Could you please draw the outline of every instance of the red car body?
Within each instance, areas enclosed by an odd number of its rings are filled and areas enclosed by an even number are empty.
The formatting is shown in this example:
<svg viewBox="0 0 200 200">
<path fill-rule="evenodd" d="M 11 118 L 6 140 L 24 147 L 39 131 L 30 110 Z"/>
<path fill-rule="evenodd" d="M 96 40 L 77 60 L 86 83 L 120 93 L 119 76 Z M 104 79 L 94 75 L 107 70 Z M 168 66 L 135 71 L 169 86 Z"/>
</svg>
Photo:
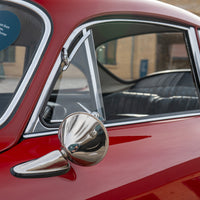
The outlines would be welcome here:
<svg viewBox="0 0 200 200">
<path fill-rule="evenodd" d="M 131 16 L 144 17 L 151 20 L 167 22 L 173 24 L 178 24 L 182 26 L 194 28 L 196 40 L 199 48 L 199 38 L 200 18 L 188 12 L 172 6 L 156 1 L 134 0 L 127 0 L 123 1 L 117 0 L 87 0 L 83 1 L 79 0 L 62 0 L 52 1 L 36 0 L 31 3 L 40 7 L 51 18 L 52 28 L 46 49 L 33 76 L 21 99 L 19 104 L 10 117 L 1 127 L 0 132 L 0 175 L 1 179 L 0 188 L 0 195 L 1 199 L 115 199 L 136 199 L 140 200 L 153 199 L 200 199 L 200 150 L 199 146 L 200 136 L 200 119 L 199 115 L 168 119 L 153 121 L 149 121 L 118 126 L 112 126 L 107 128 L 110 142 L 108 151 L 105 157 L 98 165 L 90 167 L 82 167 L 72 164 L 69 172 L 60 176 L 41 178 L 21 178 L 15 177 L 10 173 L 10 169 L 17 164 L 43 156 L 49 152 L 60 148 L 60 143 L 56 135 L 49 135 L 38 137 L 23 138 L 23 135 L 57 58 L 70 34 L 80 25 L 99 17 L 108 16 Z M 200 55 L 193 55 L 199 57 Z"/>
</svg>

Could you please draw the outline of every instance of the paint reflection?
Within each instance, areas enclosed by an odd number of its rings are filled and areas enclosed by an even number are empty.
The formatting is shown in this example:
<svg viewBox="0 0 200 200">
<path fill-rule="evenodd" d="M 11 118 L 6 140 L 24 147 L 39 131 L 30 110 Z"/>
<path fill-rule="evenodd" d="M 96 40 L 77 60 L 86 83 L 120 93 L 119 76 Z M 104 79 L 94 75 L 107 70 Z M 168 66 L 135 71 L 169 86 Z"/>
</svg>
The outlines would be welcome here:
<svg viewBox="0 0 200 200">
<path fill-rule="evenodd" d="M 130 142 L 136 141 L 149 138 L 152 136 L 109 136 L 109 145 L 113 145 L 125 143 Z"/>
</svg>

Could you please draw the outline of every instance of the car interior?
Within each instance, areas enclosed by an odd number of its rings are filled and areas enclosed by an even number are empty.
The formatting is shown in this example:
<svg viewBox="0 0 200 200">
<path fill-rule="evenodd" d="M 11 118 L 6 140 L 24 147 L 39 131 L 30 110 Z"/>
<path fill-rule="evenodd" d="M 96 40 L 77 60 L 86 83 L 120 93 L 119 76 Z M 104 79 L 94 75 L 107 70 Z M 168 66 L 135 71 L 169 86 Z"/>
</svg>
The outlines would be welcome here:
<svg viewBox="0 0 200 200">
<path fill-rule="evenodd" d="M 146 77 L 135 80 L 133 84 L 128 83 L 125 87 L 124 83 L 121 84 L 127 89 L 123 89 L 117 92 L 113 92 L 105 93 L 103 95 L 104 104 L 106 115 L 107 120 L 110 120 L 131 117 L 145 117 L 151 115 L 178 112 L 190 110 L 195 110 L 200 108 L 198 98 L 194 86 L 193 81 L 190 70 L 182 70 L 178 71 L 174 70 L 176 71 L 162 72 L 150 75 Z M 103 72 L 102 66 L 100 68 Z"/>
<path fill-rule="evenodd" d="M 136 118 L 145 117 L 153 115 L 163 114 L 196 110 L 200 108 L 199 101 L 194 82 L 193 76 L 189 67 L 185 68 L 166 70 L 155 72 L 131 81 L 125 81 L 119 78 L 106 68 L 103 64 L 98 61 L 99 72 L 103 96 L 104 106 L 107 120 L 114 120 L 126 118 Z M 100 46 L 101 44 L 115 39 L 124 37 L 151 33 L 152 31 L 161 33 L 165 32 L 169 33 L 178 31 L 177 29 L 149 24 L 137 23 L 131 23 L 116 23 L 107 23 L 94 26 L 93 31 L 96 48 Z M 104 34 L 100 33 L 104 30 Z"/>
</svg>

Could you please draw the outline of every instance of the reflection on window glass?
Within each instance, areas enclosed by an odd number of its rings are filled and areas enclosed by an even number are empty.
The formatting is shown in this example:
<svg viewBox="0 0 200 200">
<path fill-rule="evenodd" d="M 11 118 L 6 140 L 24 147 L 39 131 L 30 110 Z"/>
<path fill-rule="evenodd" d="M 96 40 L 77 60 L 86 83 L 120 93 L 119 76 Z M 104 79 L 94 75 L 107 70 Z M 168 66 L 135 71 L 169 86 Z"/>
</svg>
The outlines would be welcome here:
<svg viewBox="0 0 200 200">
<path fill-rule="evenodd" d="M 89 90 L 88 85 L 87 79 L 86 78 L 82 71 L 78 69 L 75 65 L 71 64 L 67 71 L 63 72 L 58 79 L 54 88 L 54 90 L 62 90 L 67 89 L 71 91 L 73 90 L 76 91 L 87 91 Z"/>
<path fill-rule="evenodd" d="M 0 62 L 0 84 L 0 93 L 12 93 L 15 91 L 16 87 L 16 86 L 19 82 L 22 76 L 23 72 L 25 56 L 25 47 L 17 46 L 15 48 L 16 55 L 15 53 L 15 62 L 11 62 L 11 60 L 13 60 L 13 55 L 11 54 L 10 53 L 11 57 L 7 57 L 7 61 L 3 58 Z M 9 60 L 10 62 L 8 62 Z"/>
<path fill-rule="evenodd" d="M 15 48 L 17 48 L 13 46 L 9 46 L 9 47 L 1 51 L 0 52 L 0 62 L 15 62 Z"/>
<path fill-rule="evenodd" d="M 159 33 L 157 34 L 149 34 L 127 37 L 122 38 L 112 41 L 103 44 L 97 48 L 97 57 L 98 61 L 106 67 L 110 71 L 115 75 L 120 78 L 124 80 L 133 80 L 147 75 L 158 71 L 176 69 L 181 69 L 190 68 L 190 65 L 185 44 L 182 33 Z M 113 63 L 105 61 L 108 58 L 112 58 Z M 115 43 L 115 48 L 108 48 L 109 46 L 113 47 L 113 43 Z M 113 55 L 109 57 L 108 55 Z M 105 52 L 109 51 L 109 53 Z"/>
<path fill-rule="evenodd" d="M 109 42 L 102 45 L 97 48 L 97 56 L 99 61 L 103 64 L 116 65 L 116 54 L 117 40 L 116 40 Z"/>
</svg>

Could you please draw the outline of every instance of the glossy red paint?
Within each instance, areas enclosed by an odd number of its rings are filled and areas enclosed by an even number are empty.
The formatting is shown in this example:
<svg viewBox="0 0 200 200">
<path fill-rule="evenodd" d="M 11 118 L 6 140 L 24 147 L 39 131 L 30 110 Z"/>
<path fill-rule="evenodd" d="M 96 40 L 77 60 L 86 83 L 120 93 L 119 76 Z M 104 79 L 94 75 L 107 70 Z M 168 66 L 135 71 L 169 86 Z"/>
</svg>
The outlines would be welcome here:
<svg viewBox="0 0 200 200">
<path fill-rule="evenodd" d="M 27 124 L 58 54 L 67 38 L 76 27 L 87 20 L 104 15 L 129 14 L 174 21 L 184 24 L 193 25 L 197 28 L 200 26 L 200 20 L 195 16 L 187 12 L 156 1 L 105 0 L 91 1 L 73 0 L 51 0 L 47 1 L 43 0 L 38 0 L 34 2 L 38 2 L 51 16 L 54 29 L 50 43 L 37 71 L 18 109 L 12 118 L 0 131 L 0 150 L 2 151 L 0 157 L 0 198 L 5 199 L 48 199 L 131 199 L 145 200 L 149 199 L 153 200 L 162 199 L 173 190 L 167 184 L 176 184 L 177 180 L 182 182 L 193 196 L 200 198 L 198 193 L 199 183 L 199 179 L 194 177 L 199 177 L 200 161 L 199 157 L 200 153 L 199 143 L 200 139 L 200 117 L 194 117 L 130 125 L 112 128 L 108 128 L 110 140 L 110 144 L 108 152 L 103 161 L 96 166 L 87 168 L 73 165 L 69 173 L 61 176 L 37 179 L 20 179 L 11 175 L 10 168 L 22 162 L 37 158 L 61 147 L 57 135 L 41 137 L 19 141 Z M 170 189 L 168 190 L 162 190 L 162 187 Z"/>
<path fill-rule="evenodd" d="M 188 25 L 192 25 L 196 27 L 200 27 L 200 21 L 198 17 L 188 12 L 170 5 L 158 1 L 144 0 L 124 0 L 126 1 L 118 0 L 91 0 L 87 1 L 77 0 L 56 0 L 58 1 L 50 0 L 47 1 L 41 0 L 34 1 L 39 4 L 48 12 L 52 19 L 53 28 L 54 26 L 52 37 L 46 52 L 34 77 L 21 103 L 21 104 L 12 118 L 1 130 L 0 135 L 0 151 L 6 150 L 18 142 L 25 128 L 40 95 L 44 85 L 59 53 L 65 41 L 70 34 L 77 26 L 86 21 L 96 17 L 100 17 L 104 15 L 117 15 L 115 14 L 125 15 L 130 14 L 140 16 L 145 16 L 149 18 L 158 18 L 166 20 L 170 20 L 174 22 Z"/>
<path fill-rule="evenodd" d="M 1 198 L 8 199 L 12 199 L 15 193 L 15 199 L 67 199 L 65 198 L 74 199 L 134 199 L 139 197 L 136 196 L 144 193 L 166 185 L 177 180 L 193 174 L 199 172 L 200 163 L 199 134 L 199 117 L 195 117 L 178 120 L 167 120 L 162 122 L 148 123 L 141 125 L 132 125 L 113 128 L 108 129 L 111 144 L 107 154 L 103 161 L 96 166 L 90 167 L 82 167 L 73 165 L 69 173 L 61 176 L 36 179 L 21 179 L 13 177 L 8 170 L 15 165 L 22 162 L 39 157 L 51 151 L 59 148 L 59 142 L 56 136 L 41 137 L 32 139 L 27 139 L 9 150 L 1 154 L 0 159 L 1 176 L 0 191 Z M 145 199 L 155 199 L 155 196 L 160 199 L 158 192 L 153 195 L 147 194 Z M 187 187 L 190 192 L 195 194 L 193 191 L 196 185 L 193 188 L 191 183 L 187 182 L 190 187 Z M 190 134 L 191 127 L 194 131 Z"/>
</svg>

